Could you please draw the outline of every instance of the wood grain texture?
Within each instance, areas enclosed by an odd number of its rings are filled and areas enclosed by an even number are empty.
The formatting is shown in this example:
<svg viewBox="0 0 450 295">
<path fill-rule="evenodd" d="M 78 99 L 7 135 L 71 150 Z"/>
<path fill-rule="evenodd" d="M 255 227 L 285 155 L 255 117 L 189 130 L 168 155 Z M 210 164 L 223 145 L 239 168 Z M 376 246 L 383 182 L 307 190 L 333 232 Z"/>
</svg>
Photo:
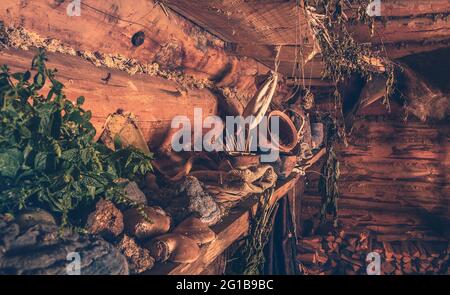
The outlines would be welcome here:
<svg viewBox="0 0 450 295">
<path fill-rule="evenodd" d="M 107 1 L 85 0 L 81 1 L 81 16 L 69 17 L 66 12 L 69 1 L 58 1 L 54 0 L 42 1 L 1 0 L 0 5 L 0 18 L 6 26 L 20 26 L 45 38 L 56 39 L 76 50 L 99 52 L 106 54 L 120 54 L 128 58 L 132 58 L 144 63 L 159 63 L 162 69 L 175 70 L 180 70 L 199 79 L 210 79 L 216 82 L 221 86 L 236 87 L 244 94 L 251 96 L 256 90 L 254 83 L 255 76 L 266 73 L 268 68 L 250 59 L 243 59 L 226 54 L 224 42 L 215 37 L 173 12 L 166 14 L 161 5 L 156 5 L 153 1 L 143 0 L 113 0 Z M 134 34 L 141 31 L 145 34 L 144 43 L 140 46 L 133 46 L 131 40 Z"/>
<path fill-rule="evenodd" d="M 386 115 L 382 109 L 379 101 L 366 109 L 356 118 L 353 133 L 349 140 L 349 147 L 339 147 L 338 155 L 341 165 L 341 176 L 339 187 L 341 196 L 339 200 L 339 219 L 346 230 L 351 232 L 370 231 L 384 240 L 400 240 L 409 239 L 438 240 L 444 238 L 450 215 L 450 155 L 450 129 L 448 121 L 437 123 L 423 123 L 413 118 L 406 122 L 402 121 L 398 113 Z M 310 173 L 308 177 L 308 183 L 302 205 L 302 220 L 318 216 L 321 200 L 317 188 L 319 175 Z"/>
<path fill-rule="evenodd" d="M 312 52 L 314 41 L 307 24 L 307 20 L 302 7 L 298 6 L 297 1 L 249 1 L 245 0 L 225 1 L 213 1 L 163 0 L 169 7 L 204 28 L 226 41 L 234 44 L 234 52 L 238 55 L 251 57 L 273 68 L 276 54 L 274 48 L 279 45 L 283 45 L 280 57 L 281 64 L 279 70 L 283 75 L 290 77 L 298 62 L 305 59 Z M 361 25 L 349 26 L 349 30 L 358 42 L 368 43 L 376 49 L 386 53 L 391 58 L 398 58 L 408 55 L 432 50 L 448 46 L 450 39 L 450 24 L 448 20 L 450 9 L 448 1 L 444 0 L 429 1 L 413 0 L 383 0 L 381 4 L 381 17 L 375 18 L 375 34 L 371 36 L 368 25 Z M 322 65 L 307 64 L 307 76 L 312 78 L 312 82 L 320 81 Z M 356 10 L 345 11 L 349 18 L 353 18 Z"/>
<path fill-rule="evenodd" d="M 46 66 L 58 69 L 57 77 L 65 86 L 65 93 L 70 100 L 75 101 L 80 96 L 86 96 L 84 108 L 93 112 L 92 122 L 97 131 L 97 136 L 99 136 L 107 116 L 119 109 L 135 114 L 139 125 L 147 142 L 150 142 L 152 147 L 159 146 L 170 127 L 171 121 L 175 116 L 184 115 L 194 121 L 194 108 L 202 108 L 204 116 L 217 114 L 217 98 L 207 90 L 190 89 L 185 92 L 180 90 L 180 86 L 174 82 L 157 77 L 152 77 L 148 75 L 137 75 L 131 76 L 121 71 L 97 67 L 79 58 L 60 54 L 48 54 L 49 60 Z M 18 50 L 2 50 L 0 54 L 0 64 L 8 64 L 12 72 L 29 70 L 34 52 Z M 107 84 L 102 80 L 108 73 L 112 74 L 110 80 Z M 47 84 L 43 91 L 49 90 Z"/>
</svg>

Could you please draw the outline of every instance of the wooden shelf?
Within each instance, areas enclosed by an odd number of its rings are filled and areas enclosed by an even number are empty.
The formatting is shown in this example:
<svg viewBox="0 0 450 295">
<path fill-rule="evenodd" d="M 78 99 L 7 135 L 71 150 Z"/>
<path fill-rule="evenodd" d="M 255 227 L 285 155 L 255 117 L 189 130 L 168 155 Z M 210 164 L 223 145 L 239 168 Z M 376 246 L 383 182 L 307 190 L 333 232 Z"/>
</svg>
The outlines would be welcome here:
<svg viewBox="0 0 450 295">
<path fill-rule="evenodd" d="M 243 201 L 237 206 L 231 209 L 228 215 L 223 218 L 222 222 L 212 227 L 217 236 L 216 240 L 208 244 L 201 247 L 201 251 L 199 259 L 193 263 L 187 264 L 174 263 L 170 262 L 156 264 L 154 268 L 144 274 L 151 275 L 192 275 L 201 274 L 204 269 L 237 240 L 247 234 L 249 227 L 251 214 L 256 211 L 256 208 L 259 201 L 257 198 L 250 198 Z M 296 173 L 278 184 L 276 189 L 272 195 L 271 202 L 274 203 L 283 197 L 294 187 L 301 175 Z M 323 148 L 309 160 L 305 162 L 305 167 L 308 168 L 316 162 L 326 153 Z"/>
</svg>

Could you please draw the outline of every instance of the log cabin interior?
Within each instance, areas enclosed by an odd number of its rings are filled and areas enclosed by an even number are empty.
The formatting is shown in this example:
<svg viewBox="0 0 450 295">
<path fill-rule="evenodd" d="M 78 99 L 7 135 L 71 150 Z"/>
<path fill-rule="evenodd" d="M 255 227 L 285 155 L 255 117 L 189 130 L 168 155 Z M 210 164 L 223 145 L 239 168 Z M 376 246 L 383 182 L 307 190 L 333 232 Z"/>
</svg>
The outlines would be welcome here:
<svg viewBox="0 0 450 295">
<path fill-rule="evenodd" d="M 66 274 L 71 271 L 83 274 L 117 274 L 172 275 L 222 274 L 355 275 L 450 274 L 450 175 L 450 96 L 450 1 L 381 0 L 213 0 L 135 0 L 75 1 L 53 0 L 1 0 L 0 11 L 0 274 Z M 66 268 L 67 256 L 76 253 L 82 264 L 72 269 Z"/>
</svg>

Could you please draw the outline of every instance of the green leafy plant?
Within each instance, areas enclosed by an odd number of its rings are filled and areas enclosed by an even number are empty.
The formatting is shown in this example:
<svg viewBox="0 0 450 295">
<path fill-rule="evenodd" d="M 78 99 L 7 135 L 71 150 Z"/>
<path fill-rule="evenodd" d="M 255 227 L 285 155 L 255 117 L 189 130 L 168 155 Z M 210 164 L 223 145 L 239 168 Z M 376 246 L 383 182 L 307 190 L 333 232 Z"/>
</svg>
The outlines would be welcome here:
<svg viewBox="0 0 450 295">
<path fill-rule="evenodd" d="M 33 76 L 30 70 L 22 73 L 11 73 L 7 66 L 2 66 L 0 73 L 0 213 L 14 213 L 26 207 L 40 207 L 48 210 L 60 218 L 61 226 L 68 226 L 77 221 L 74 212 L 93 204 L 100 198 L 105 198 L 117 203 L 132 205 L 124 196 L 124 182 L 117 181 L 118 178 L 133 179 L 141 177 L 152 169 L 151 163 L 152 155 L 143 153 L 133 147 L 121 148 L 118 140 L 115 152 L 103 145 L 94 141 L 95 130 L 90 121 L 92 112 L 83 110 L 84 97 L 79 97 L 75 104 L 66 98 L 63 91 L 64 85 L 56 79 L 56 71 L 46 67 L 47 58 L 44 51 L 40 50 L 33 60 L 31 70 L 36 72 Z M 46 95 L 41 95 L 47 83 L 48 91 Z"/>
</svg>

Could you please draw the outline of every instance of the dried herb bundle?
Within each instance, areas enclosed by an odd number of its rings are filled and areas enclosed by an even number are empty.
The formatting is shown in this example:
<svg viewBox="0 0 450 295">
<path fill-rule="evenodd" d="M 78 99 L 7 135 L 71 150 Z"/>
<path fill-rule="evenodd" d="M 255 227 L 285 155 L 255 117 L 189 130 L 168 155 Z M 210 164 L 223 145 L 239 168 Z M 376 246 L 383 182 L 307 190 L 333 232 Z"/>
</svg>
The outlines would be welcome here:
<svg viewBox="0 0 450 295">
<path fill-rule="evenodd" d="M 321 218 L 321 223 L 325 223 L 328 219 L 328 215 L 331 215 L 334 226 L 337 227 L 338 215 L 338 204 L 339 192 L 338 183 L 340 175 L 339 161 L 334 151 L 334 145 L 339 135 L 334 120 L 327 116 L 324 121 L 326 125 L 327 135 L 326 141 L 327 157 L 325 162 L 322 167 L 319 182 L 319 192 L 321 196 L 321 208 L 320 212 Z"/>
<path fill-rule="evenodd" d="M 366 14 L 366 8 L 371 1 L 367 0 L 305 0 L 305 9 L 311 30 L 320 48 L 325 66 L 324 77 L 329 78 L 338 83 L 350 75 L 355 73 L 360 75 L 367 80 L 371 80 L 373 76 L 382 73 L 388 77 L 385 101 L 388 108 L 389 104 L 388 98 L 391 93 L 394 80 L 394 65 L 390 61 L 383 57 L 381 53 L 373 51 L 368 44 L 361 44 L 356 41 L 349 32 L 347 26 L 350 24 L 360 23 L 367 24 L 371 29 L 372 35 L 374 30 L 374 19 Z M 355 16 L 351 19 L 346 15 L 345 11 L 355 11 Z"/>
<path fill-rule="evenodd" d="M 360 23 L 369 25 L 372 35 L 374 31 L 374 18 L 367 15 L 366 8 L 371 1 L 367 0 L 304 0 L 304 6 L 310 29 L 320 50 L 325 68 L 323 74 L 324 78 L 330 79 L 336 84 L 335 99 L 335 108 L 336 116 L 339 120 L 339 131 L 343 140 L 346 144 L 345 127 L 343 122 L 342 105 L 342 99 L 338 89 L 338 84 L 351 75 L 356 74 L 360 76 L 367 81 L 372 80 L 375 75 L 386 75 L 386 91 L 383 102 L 390 112 L 390 96 L 394 93 L 395 71 L 395 64 L 383 56 L 381 52 L 376 52 L 371 49 L 369 44 L 360 44 L 354 39 L 348 30 L 347 25 Z M 352 10 L 354 16 L 350 17 L 345 13 Z"/>
<path fill-rule="evenodd" d="M 278 203 L 273 204 L 269 203 L 274 190 L 272 189 L 265 192 L 258 207 L 256 214 L 251 222 L 249 234 L 239 254 L 242 260 L 243 259 L 241 267 L 242 269 L 237 273 L 247 275 L 260 275 L 265 262 L 264 253 L 264 248 L 269 240 L 272 229 L 274 215 L 278 207 Z"/>
<path fill-rule="evenodd" d="M 63 92 L 64 85 L 55 79 L 56 70 L 48 69 L 45 64 L 47 60 L 44 51 L 40 50 L 33 60 L 31 69 L 37 72 L 33 78 L 30 70 L 23 73 L 11 73 L 7 66 L 2 66 L 0 75 L 0 213 L 14 213 L 23 208 L 32 206 L 47 209 L 60 219 L 61 225 L 65 226 L 80 222 L 78 214 L 72 214 L 93 204 L 101 197 L 120 203 L 132 204 L 124 197 L 123 188 L 126 184 L 113 181 L 118 178 L 133 179 L 143 175 L 152 169 L 151 163 L 152 155 L 145 154 L 131 147 L 121 148 L 119 139 L 116 140 L 116 151 L 112 151 L 102 144 L 94 142 L 95 130 L 90 121 L 92 112 L 81 109 L 85 97 L 78 97 L 76 104 L 67 99 Z M 47 81 L 50 85 L 47 96 L 40 94 Z"/>
</svg>

